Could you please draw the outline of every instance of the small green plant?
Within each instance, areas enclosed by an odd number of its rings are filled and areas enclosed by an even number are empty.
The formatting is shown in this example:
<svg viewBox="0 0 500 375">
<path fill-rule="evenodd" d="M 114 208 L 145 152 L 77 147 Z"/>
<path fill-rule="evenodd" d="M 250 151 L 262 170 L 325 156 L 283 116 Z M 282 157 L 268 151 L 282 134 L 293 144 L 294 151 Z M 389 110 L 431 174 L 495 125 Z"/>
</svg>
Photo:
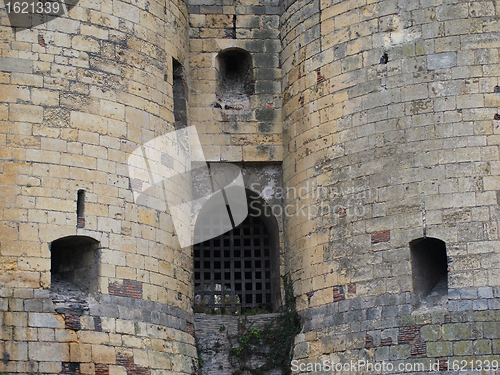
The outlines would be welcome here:
<svg viewBox="0 0 500 375">
<path fill-rule="evenodd" d="M 231 352 L 235 354 L 236 356 L 240 356 L 243 353 L 244 349 L 243 347 L 233 347 L 235 348 L 231 348 Z"/>
<path fill-rule="evenodd" d="M 252 328 L 250 329 L 249 330 L 250 334 L 256 337 L 256 338 L 260 338 L 261 334 L 261 330 Z"/>
<path fill-rule="evenodd" d="M 219 332 L 224 332 L 226 329 L 225 325 L 223 325 L 219 328 Z"/>
<path fill-rule="evenodd" d="M 238 324 L 237 346 L 233 347 L 230 352 L 230 362 L 234 369 L 234 374 L 242 374 L 247 372 L 253 375 L 260 375 L 267 371 L 280 368 L 283 375 L 287 375 L 291 374 L 291 366 L 292 354 L 295 336 L 302 330 L 302 324 L 301 319 L 296 309 L 296 299 L 293 293 L 293 285 L 290 275 L 283 276 L 283 280 L 285 295 L 285 305 L 283 310 L 271 323 L 266 325 L 263 330 L 250 327 L 246 318 Z M 255 368 L 251 366 L 251 358 L 259 357 L 264 360 L 264 364 L 259 367 Z"/>
<path fill-rule="evenodd" d="M 199 356 L 196 360 L 193 357 L 192 361 L 192 371 L 191 375 L 201 375 L 201 369 L 200 365 Z"/>
<path fill-rule="evenodd" d="M 244 336 L 240 337 L 239 342 L 243 344 L 248 344 L 248 340 L 249 341 L 247 336 L 246 335 L 242 335 Z"/>
<path fill-rule="evenodd" d="M 201 369 L 203 365 L 203 359 L 201 355 L 202 352 L 204 351 L 200 345 L 198 339 L 195 334 L 195 337 L 194 335 L 196 351 L 198 353 L 198 357 L 195 359 L 194 357 L 192 360 L 192 375 L 200 375 L 202 374 Z"/>
</svg>

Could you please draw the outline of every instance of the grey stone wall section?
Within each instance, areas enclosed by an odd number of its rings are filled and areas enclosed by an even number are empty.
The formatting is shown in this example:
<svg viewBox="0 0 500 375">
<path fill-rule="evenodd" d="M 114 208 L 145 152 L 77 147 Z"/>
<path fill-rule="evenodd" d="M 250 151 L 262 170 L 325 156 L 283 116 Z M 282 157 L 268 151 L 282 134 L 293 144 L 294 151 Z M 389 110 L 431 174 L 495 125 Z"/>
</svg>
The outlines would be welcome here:
<svg viewBox="0 0 500 375">
<path fill-rule="evenodd" d="M 431 55 L 427 55 L 427 69 L 430 70 L 442 69 L 454 67 L 457 65 L 457 52 L 446 52 L 448 53 L 443 53 Z"/>
<path fill-rule="evenodd" d="M 229 337 L 238 335 L 238 325 L 240 321 L 244 322 L 246 326 L 258 329 L 263 329 L 264 325 L 270 323 L 279 314 L 271 314 L 248 316 L 213 315 L 201 314 L 195 314 L 195 335 L 197 340 L 198 354 L 201 356 L 203 364 L 201 370 L 201 375 L 225 375 L 233 374 L 237 369 L 233 368 L 229 360 L 229 353 L 232 347 Z M 281 375 L 280 369 L 266 372 L 265 375 Z"/>
<path fill-rule="evenodd" d="M 288 244 L 285 262 L 292 274 L 298 307 L 305 320 L 303 333 L 297 336 L 295 358 L 302 364 L 331 360 L 346 362 L 351 360 L 391 361 L 394 365 L 404 362 L 468 359 L 498 359 L 497 345 L 500 333 L 492 334 L 490 329 L 498 318 L 499 302 L 496 292 L 500 284 L 500 251 L 497 192 L 500 181 L 498 124 L 500 108 L 498 3 L 490 1 L 403 1 L 393 0 L 370 2 L 350 0 L 323 2 L 297 0 L 284 2 L 281 19 L 284 159 L 283 164 L 283 187 L 303 187 L 303 194 L 286 197 L 284 205 L 297 205 L 297 210 L 285 218 L 284 226 Z M 446 244 L 448 276 L 444 292 L 418 298 L 413 291 L 411 241 L 427 238 L 441 239 Z"/>
</svg>

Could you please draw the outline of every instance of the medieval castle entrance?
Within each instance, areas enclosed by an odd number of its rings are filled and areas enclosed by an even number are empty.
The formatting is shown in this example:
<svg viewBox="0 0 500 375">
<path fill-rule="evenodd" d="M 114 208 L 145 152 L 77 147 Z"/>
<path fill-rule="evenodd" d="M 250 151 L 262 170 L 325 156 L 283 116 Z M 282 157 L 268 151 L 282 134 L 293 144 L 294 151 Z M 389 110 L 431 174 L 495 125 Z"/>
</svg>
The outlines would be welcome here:
<svg viewBox="0 0 500 375">
<path fill-rule="evenodd" d="M 258 209 L 256 205 L 249 204 L 249 215 L 243 222 L 227 232 L 213 238 L 197 244 L 193 246 L 194 259 L 195 312 L 206 312 L 218 314 L 242 314 L 249 310 L 264 311 L 273 311 L 275 297 L 273 293 L 275 281 L 273 269 L 275 261 L 273 257 L 273 246 L 277 241 L 273 236 L 277 235 L 277 229 L 263 221 L 261 216 L 267 216 L 265 211 Z M 217 233 L 217 229 L 233 220 L 229 214 L 229 207 L 218 206 L 201 213 L 195 231 L 205 238 L 211 233 Z"/>
</svg>

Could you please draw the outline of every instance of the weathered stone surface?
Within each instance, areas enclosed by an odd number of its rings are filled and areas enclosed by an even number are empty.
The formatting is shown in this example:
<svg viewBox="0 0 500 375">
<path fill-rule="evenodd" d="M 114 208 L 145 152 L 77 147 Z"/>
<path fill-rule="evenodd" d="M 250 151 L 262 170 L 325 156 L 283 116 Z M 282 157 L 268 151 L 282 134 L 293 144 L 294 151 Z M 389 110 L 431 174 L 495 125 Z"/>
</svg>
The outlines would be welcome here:
<svg viewBox="0 0 500 375">
<path fill-rule="evenodd" d="M 59 343 L 51 342 L 29 342 L 29 359 L 35 361 L 69 361 L 69 348 L 68 344 Z"/>
<path fill-rule="evenodd" d="M 55 328 L 64 328 L 64 320 L 62 316 L 53 314 L 41 313 L 29 313 L 28 324 L 31 327 Z"/>
<path fill-rule="evenodd" d="M 500 269 L 498 224 L 500 169 L 499 138 L 500 73 L 498 7 L 493 1 L 393 1 L 243 0 L 236 4 L 220 0 L 82 2 L 69 13 L 37 28 L 11 28 L 5 16 L 1 25 L 0 92 L 0 297 L 0 373 L 92 373 L 157 372 L 191 373 L 197 356 L 192 333 L 193 265 L 191 250 L 180 247 L 165 195 L 151 188 L 145 201 L 135 201 L 138 182 L 130 177 L 128 156 L 139 147 L 181 125 L 196 125 L 206 160 L 241 163 L 245 184 L 270 206 L 280 210 L 278 240 L 272 243 L 274 288 L 279 289 L 279 275 L 290 271 L 304 327 L 293 354 L 306 364 L 328 357 L 339 362 L 361 359 L 389 361 L 394 364 L 469 356 L 482 360 L 499 354 Z M 58 294 L 54 241 L 65 236 L 93 237 L 98 243 L 94 295 L 67 286 Z M 417 279 L 432 280 L 432 253 L 417 274 L 415 242 L 433 239 L 444 241 L 443 280 L 419 291 Z M 226 69 L 224 62 L 236 68 L 241 60 L 221 60 L 223 51 L 246 55 L 246 69 Z M 85 211 L 77 213 L 79 190 L 85 190 Z M 212 370 L 219 371 L 217 361 L 211 362 Z M 233 79 L 232 86 L 220 82 Z"/>
</svg>

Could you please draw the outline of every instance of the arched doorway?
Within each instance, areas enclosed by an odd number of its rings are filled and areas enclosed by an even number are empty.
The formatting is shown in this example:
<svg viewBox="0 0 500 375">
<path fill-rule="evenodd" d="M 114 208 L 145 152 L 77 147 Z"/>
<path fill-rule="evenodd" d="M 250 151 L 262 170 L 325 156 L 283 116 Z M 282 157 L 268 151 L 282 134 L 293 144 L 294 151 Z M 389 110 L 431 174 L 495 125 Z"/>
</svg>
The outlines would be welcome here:
<svg viewBox="0 0 500 375">
<path fill-rule="evenodd" d="M 279 298 L 279 287 L 278 246 L 278 230 L 275 218 L 270 216 L 270 210 L 265 210 L 265 204 L 254 195 L 248 194 L 249 215 L 243 222 L 227 232 L 193 246 L 194 272 L 194 285 L 195 289 L 194 306 L 195 312 L 208 312 L 226 314 L 239 314 L 250 310 L 257 311 L 273 311 Z M 203 209 L 198 218 L 194 233 L 202 233 L 204 237 L 212 231 L 216 234 L 220 225 L 227 225 L 229 207 L 221 205 L 207 209 Z"/>
</svg>

